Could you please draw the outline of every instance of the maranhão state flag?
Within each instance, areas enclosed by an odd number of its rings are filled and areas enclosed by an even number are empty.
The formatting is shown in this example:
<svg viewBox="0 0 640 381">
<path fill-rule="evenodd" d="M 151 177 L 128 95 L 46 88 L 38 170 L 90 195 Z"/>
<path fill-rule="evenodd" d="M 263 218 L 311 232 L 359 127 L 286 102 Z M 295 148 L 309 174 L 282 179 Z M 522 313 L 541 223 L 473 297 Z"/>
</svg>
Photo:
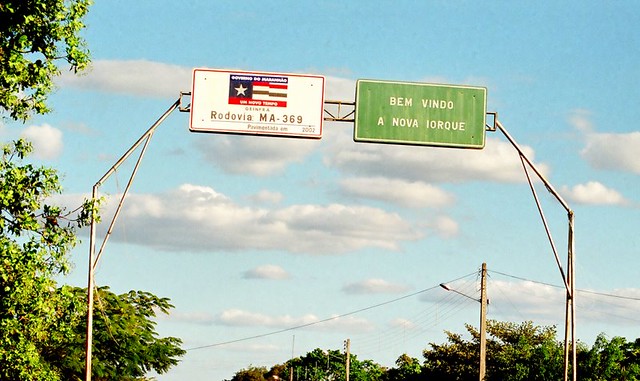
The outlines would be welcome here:
<svg viewBox="0 0 640 381">
<path fill-rule="evenodd" d="M 248 75 L 238 74 L 231 74 L 229 84 L 229 96 L 228 103 L 231 104 L 253 106 L 282 107 L 287 107 L 288 76 L 278 76 L 247 74 Z"/>
</svg>

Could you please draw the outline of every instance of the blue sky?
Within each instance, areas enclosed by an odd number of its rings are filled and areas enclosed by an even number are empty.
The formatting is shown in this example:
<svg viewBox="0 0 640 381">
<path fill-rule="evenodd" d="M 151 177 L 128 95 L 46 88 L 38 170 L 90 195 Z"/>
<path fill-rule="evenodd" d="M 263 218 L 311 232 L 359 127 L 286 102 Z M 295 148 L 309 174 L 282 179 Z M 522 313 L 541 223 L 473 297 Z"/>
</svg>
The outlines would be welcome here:
<svg viewBox="0 0 640 381">
<path fill-rule="evenodd" d="M 325 122 L 322 140 L 189 133 L 189 114 L 176 111 L 156 131 L 96 273 L 96 282 L 120 292 L 141 288 L 171 299 L 176 308 L 157 326 L 162 334 L 181 337 L 188 352 L 181 364 L 158 380 L 202 380 L 230 378 L 237 370 L 252 365 L 270 366 L 318 347 L 339 350 L 348 337 L 354 354 L 390 367 L 402 352 L 418 358 L 430 342 L 443 342 L 443 331 L 464 332 L 464 323 L 478 324 L 478 303 L 437 287 L 443 281 L 477 298 L 479 267 L 485 261 L 489 270 L 489 318 L 557 326 L 562 338 L 564 315 L 562 281 L 516 151 L 499 132 L 489 132 L 483 151 L 354 143 L 352 123 Z M 85 34 L 93 59 L 93 69 L 80 78 L 63 75 L 51 100 L 54 112 L 23 124 L 5 122 L 0 131 L 4 142 L 22 135 L 34 140 L 36 161 L 60 169 L 65 192 L 59 201 L 75 206 L 115 162 L 191 84 L 192 68 L 325 75 L 325 99 L 353 101 L 357 78 L 479 86 L 488 88 L 488 111 L 498 112 L 499 120 L 576 212 L 577 338 L 588 343 L 599 333 L 636 339 L 640 304 L 638 277 L 640 160 L 636 157 L 640 138 L 640 29 L 640 6 L 633 2 L 469 2 L 465 1 L 391 2 L 185 2 L 116 0 L 92 5 Z M 536 187 L 562 260 L 566 262 L 567 216 L 539 182 Z M 124 190 L 134 163 L 130 160 L 99 189 L 107 199 L 104 222 L 114 209 L 114 198 Z M 76 268 L 64 282 L 85 286 L 89 238 L 86 231 L 73 255 Z"/>
</svg>

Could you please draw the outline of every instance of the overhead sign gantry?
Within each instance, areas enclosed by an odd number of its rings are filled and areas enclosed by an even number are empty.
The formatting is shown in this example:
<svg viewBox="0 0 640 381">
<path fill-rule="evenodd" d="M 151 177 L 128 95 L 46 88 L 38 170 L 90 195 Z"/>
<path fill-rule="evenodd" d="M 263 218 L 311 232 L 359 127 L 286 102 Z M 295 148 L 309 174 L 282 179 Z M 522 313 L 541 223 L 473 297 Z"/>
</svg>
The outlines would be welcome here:
<svg viewBox="0 0 640 381">
<path fill-rule="evenodd" d="M 572 381 L 577 380 L 575 324 L 574 213 L 497 120 L 497 113 L 487 113 L 487 88 L 478 87 L 370 80 L 357 80 L 355 102 L 324 101 L 324 76 L 206 69 L 194 69 L 192 92 L 181 92 L 179 98 L 140 138 L 93 187 L 92 202 L 97 203 L 99 188 L 140 145 L 144 144 L 129 181 L 100 248 L 96 254 L 96 238 L 97 214 L 92 213 L 89 257 L 85 380 L 91 381 L 94 272 L 148 144 L 156 128 L 176 109 L 190 113 L 189 130 L 195 132 L 212 132 L 310 138 L 322 138 L 322 120 L 354 122 L 354 140 L 358 142 L 387 143 L 482 149 L 485 144 L 485 131 L 501 131 L 518 152 L 542 219 L 566 288 L 565 355 L 564 380 L 569 380 L 569 358 L 571 353 Z M 532 169 L 548 190 L 567 211 L 569 226 L 566 274 L 563 268 L 528 169 Z M 337 106 L 337 116 L 324 109 L 325 104 Z M 191 95 L 191 104 L 183 108 L 182 95 Z M 486 114 L 493 115 L 493 127 L 486 124 Z M 341 115 L 343 106 L 354 109 L 346 115 Z"/>
</svg>

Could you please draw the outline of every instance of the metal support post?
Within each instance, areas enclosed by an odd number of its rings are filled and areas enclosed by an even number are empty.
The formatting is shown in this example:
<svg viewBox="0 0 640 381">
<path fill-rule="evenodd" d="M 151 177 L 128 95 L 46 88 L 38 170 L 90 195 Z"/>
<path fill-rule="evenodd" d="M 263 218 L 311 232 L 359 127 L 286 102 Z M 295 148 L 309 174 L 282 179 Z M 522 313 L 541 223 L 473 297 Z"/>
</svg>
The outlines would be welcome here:
<svg viewBox="0 0 640 381">
<path fill-rule="evenodd" d="M 92 194 L 92 200 L 95 204 L 98 199 L 98 190 L 101 184 L 105 182 L 134 151 L 138 147 L 144 142 L 144 146 L 137 161 L 126 188 L 121 198 L 108 230 L 102 243 L 100 250 L 97 255 L 95 241 L 97 224 L 96 217 L 92 212 L 90 237 L 87 301 L 87 321 L 85 351 L 86 349 L 85 374 L 85 381 L 91 381 L 92 376 L 92 372 L 93 318 L 95 271 L 99 260 L 108 239 L 112 232 L 116 220 L 123 205 L 126 196 L 131 186 L 147 147 L 152 136 L 156 129 L 181 103 L 183 92 L 180 97 L 129 149 L 103 176 L 93 187 Z"/>
<path fill-rule="evenodd" d="M 571 358 L 572 381 L 577 381 L 576 331 L 575 286 L 575 258 L 574 213 L 567 203 L 547 180 L 537 168 L 532 161 L 527 158 L 523 151 L 498 120 L 497 113 L 487 113 L 493 117 L 494 125 L 488 127 L 488 131 L 494 131 L 499 130 L 519 153 L 531 189 L 553 251 L 566 289 L 565 334 L 565 348 L 564 381 L 569 381 L 569 359 Z M 559 258 L 541 206 L 528 172 L 527 167 L 531 168 L 548 190 L 567 212 L 569 223 L 567 266 L 567 273 L 564 272 Z"/>
</svg>

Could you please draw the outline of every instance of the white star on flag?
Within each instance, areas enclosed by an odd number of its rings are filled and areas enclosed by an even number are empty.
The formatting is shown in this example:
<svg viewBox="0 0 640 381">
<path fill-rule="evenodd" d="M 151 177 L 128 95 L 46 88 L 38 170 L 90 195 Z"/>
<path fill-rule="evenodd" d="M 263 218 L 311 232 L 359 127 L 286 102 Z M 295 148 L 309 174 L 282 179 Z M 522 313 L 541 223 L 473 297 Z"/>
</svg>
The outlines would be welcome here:
<svg viewBox="0 0 640 381">
<path fill-rule="evenodd" d="M 237 92 L 237 96 L 243 95 L 246 96 L 245 91 L 246 93 L 247 88 L 243 87 L 243 86 L 241 83 L 238 88 L 237 86 L 235 89 Z"/>
</svg>

